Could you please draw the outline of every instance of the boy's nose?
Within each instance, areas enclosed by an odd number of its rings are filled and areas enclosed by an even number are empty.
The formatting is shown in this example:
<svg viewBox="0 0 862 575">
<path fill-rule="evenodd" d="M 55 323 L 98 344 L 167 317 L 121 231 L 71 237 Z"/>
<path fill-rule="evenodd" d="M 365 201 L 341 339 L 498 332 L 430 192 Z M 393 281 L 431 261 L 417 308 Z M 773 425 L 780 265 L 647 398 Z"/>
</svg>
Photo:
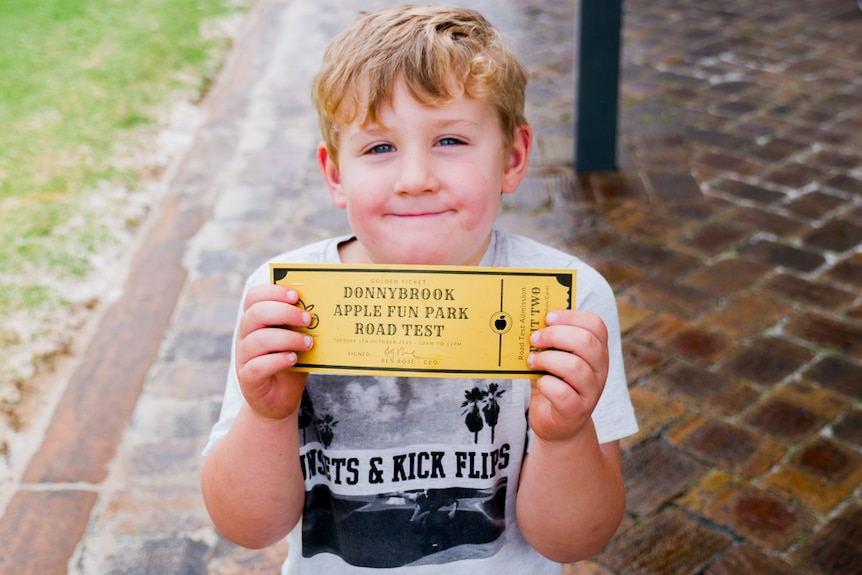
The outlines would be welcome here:
<svg viewBox="0 0 862 575">
<path fill-rule="evenodd" d="M 430 165 L 430 158 L 420 153 L 401 153 L 398 176 L 395 185 L 395 192 L 399 194 L 423 194 L 437 191 L 439 184 Z"/>
</svg>

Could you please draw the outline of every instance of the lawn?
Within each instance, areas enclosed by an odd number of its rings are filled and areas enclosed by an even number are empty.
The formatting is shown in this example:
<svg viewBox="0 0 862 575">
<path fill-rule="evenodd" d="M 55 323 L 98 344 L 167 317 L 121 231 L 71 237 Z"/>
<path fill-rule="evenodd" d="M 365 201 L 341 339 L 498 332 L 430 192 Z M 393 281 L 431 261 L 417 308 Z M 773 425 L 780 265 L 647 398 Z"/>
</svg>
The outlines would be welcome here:
<svg viewBox="0 0 862 575">
<path fill-rule="evenodd" d="M 229 36 L 219 32 L 219 23 L 246 10 L 247 0 L 0 0 L 0 255 L 0 366 L 11 349 L 39 336 L 46 317 L 64 312 L 71 286 L 93 274 L 100 252 L 133 235 L 141 210 L 124 210 L 123 205 L 135 205 L 143 180 L 158 177 L 133 161 L 143 138 L 151 138 L 173 102 L 201 98 L 229 49 Z M 120 223 L 126 236 L 118 239 L 116 222 L 109 222 L 111 215 L 123 218 L 126 213 L 138 214 Z M 22 329 L 21 316 L 31 320 Z"/>
</svg>

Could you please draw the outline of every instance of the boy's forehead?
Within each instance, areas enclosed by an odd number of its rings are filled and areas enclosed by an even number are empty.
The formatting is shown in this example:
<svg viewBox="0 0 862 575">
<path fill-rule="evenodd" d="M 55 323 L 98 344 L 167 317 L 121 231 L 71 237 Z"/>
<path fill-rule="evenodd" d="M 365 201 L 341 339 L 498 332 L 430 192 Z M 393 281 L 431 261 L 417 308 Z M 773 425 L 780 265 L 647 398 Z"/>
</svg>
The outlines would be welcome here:
<svg viewBox="0 0 862 575">
<path fill-rule="evenodd" d="M 361 75 L 351 88 L 352 96 L 344 99 L 344 116 L 351 122 L 357 121 L 361 123 L 372 121 L 387 107 L 391 108 L 396 98 L 407 98 L 423 106 L 434 108 L 439 108 L 457 100 L 462 96 L 467 96 L 464 84 L 456 80 L 453 76 L 441 86 L 417 86 L 415 82 L 412 84 L 401 74 L 386 86 L 372 85 L 367 77 Z"/>
<path fill-rule="evenodd" d="M 403 116 L 415 112 L 416 125 L 420 125 L 432 129 L 442 131 L 446 130 L 469 129 L 486 125 L 489 120 L 493 118 L 492 110 L 484 108 L 485 102 L 470 99 L 463 96 L 454 102 L 434 104 L 427 104 L 415 99 L 411 99 L 410 111 L 403 108 L 396 109 L 403 100 L 398 99 L 382 104 L 373 118 L 368 112 L 341 127 L 350 127 L 352 131 L 361 132 L 365 134 L 381 134 L 399 129 L 403 123 Z M 461 105 L 457 104 L 463 99 L 467 100 Z M 429 113 L 423 114 L 423 110 Z"/>
</svg>

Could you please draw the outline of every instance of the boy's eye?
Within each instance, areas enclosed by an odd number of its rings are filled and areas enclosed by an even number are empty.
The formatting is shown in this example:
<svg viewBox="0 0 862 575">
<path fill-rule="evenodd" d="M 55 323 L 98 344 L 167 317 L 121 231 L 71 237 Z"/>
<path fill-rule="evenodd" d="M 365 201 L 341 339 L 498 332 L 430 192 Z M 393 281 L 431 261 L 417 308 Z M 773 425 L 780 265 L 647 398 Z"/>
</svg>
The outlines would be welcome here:
<svg viewBox="0 0 862 575">
<path fill-rule="evenodd" d="M 393 151 L 394 147 L 390 144 L 377 144 L 369 149 L 366 153 L 373 154 L 380 154 L 387 153 Z"/>
<path fill-rule="evenodd" d="M 438 142 L 438 146 L 452 146 L 459 145 L 464 143 L 463 141 L 457 138 L 451 137 L 447 137 L 445 138 L 441 138 Z"/>
</svg>

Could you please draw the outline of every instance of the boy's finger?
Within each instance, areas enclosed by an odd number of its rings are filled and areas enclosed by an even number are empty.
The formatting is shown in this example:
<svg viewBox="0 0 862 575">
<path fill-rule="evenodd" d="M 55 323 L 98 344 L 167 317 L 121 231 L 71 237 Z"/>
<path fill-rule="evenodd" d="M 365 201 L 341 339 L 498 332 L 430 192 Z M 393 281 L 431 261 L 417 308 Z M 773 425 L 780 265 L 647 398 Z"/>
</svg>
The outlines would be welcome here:
<svg viewBox="0 0 862 575">
<path fill-rule="evenodd" d="M 550 376 L 543 376 L 537 380 L 535 384 L 541 393 L 553 406 L 555 410 L 561 413 L 572 413 L 583 410 L 588 400 L 576 390 L 558 378 Z"/>
<path fill-rule="evenodd" d="M 584 329 L 594 334 L 600 339 L 607 340 L 607 328 L 601 317 L 593 313 L 580 310 L 565 310 L 555 310 L 548 313 L 546 317 L 546 323 L 548 326 L 559 325 L 567 325 Z"/>
<path fill-rule="evenodd" d="M 312 336 L 296 331 L 277 328 L 267 328 L 254 331 L 237 343 L 237 361 L 249 361 L 256 357 L 290 351 L 306 351 L 312 348 L 313 342 Z"/>
<path fill-rule="evenodd" d="M 265 301 L 276 301 L 291 304 L 296 304 L 299 300 L 299 294 L 294 290 L 271 284 L 261 284 L 250 287 L 246 295 L 244 302 L 244 311 L 256 304 Z"/>
<path fill-rule="evenodd" d="M 307 326 L 311 321 L 311 316 L 307 311 L 289 303 L 270 300 L 258 301 L 247 309 L 240 320 L 238 336 L 242 338 L 255 331 L 263 328 L 276 326 L 297 327 Z"/>
<path fill-rule="evenodd" d="M 273 375 L 295 365 L 297 358 L 295 352 L 286 352 L 273 353 L 256 357 L 244 364 L 239 365 L 238 372 L 239 381 L 258 382 L 262 382 Z"/>
<path fill-rule="evenodd" d="M 529 365 L 533 369 L 547 373 L 558 379 L 578 394 L 590 398 L 597 397 L 601 392 L 604 379 L 601 373 L 597 373 L 590 364 L 574 354 L 556 350 L 549 350 L 532 353 L 529 358 Z"/>
<path fill-rule="evenodd" d="M 555 349 L 573 354 L 581 358 L 594 368 L 597 373 L 602 371 L 603 366 L 607 367 L 608 357 L 607 340 L 586 329 L 567 325 L 554 325 L 536 331 L 531 334 L 530 341 L 532 346 L 541 350 L 548 350 Z"/>
</svg>

